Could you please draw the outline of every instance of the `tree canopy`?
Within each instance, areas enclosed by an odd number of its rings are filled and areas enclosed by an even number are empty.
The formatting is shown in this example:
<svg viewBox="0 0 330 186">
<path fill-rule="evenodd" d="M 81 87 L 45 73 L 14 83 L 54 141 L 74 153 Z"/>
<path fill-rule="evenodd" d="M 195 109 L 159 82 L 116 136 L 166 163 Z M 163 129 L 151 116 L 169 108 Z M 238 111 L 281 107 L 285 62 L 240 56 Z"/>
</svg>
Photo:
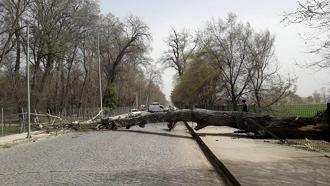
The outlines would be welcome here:
<svg viewBox="0 0 330 186">
<path fill-rule="evenodd" d="M 121 19 L 110 13 L 106 15 L 100 14 L 99 2 L 91 0 L 2 0 L 0 4 L 0 77 L 1 88 L 0 94 L 3 99 L 0 100 L 0 105 L 6 105 L 6 109 L 13 111 L 19 111 L 26 106 L 25 96 L 26 90 L 25 65 L 27 50 L 27 39 L 26 26 L 30 27 L 30 57 L 29 61 L 31 78 L 31 108 L 40 112 L 52 111 L 60 112 L 64 110 L 99 107 L 99 92 L 98 61 L 100 61 L 103 100 L 106 107 L 129 106 L 135 106 L 138 97 L 138 104 L 145 104 L 147 99 L 166 103 L 165 95 L 160 90 L 158 82 L 150 82 L 148 77 L 144 72 L 152 63 L 148 55 L 151 36 L 148 26 L 139 17 L 132 15 Z"/>
</svg>

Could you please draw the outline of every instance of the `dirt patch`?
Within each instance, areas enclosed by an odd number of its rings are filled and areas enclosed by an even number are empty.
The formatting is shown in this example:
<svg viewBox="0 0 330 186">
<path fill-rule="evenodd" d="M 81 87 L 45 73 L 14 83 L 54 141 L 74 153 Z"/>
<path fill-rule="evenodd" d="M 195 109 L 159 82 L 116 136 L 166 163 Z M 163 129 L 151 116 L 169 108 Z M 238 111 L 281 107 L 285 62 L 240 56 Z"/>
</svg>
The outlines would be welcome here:
<svg viewBox="0 0 330 186">
<path fill-rule="evenodd" d="M 301 148 L 308 150 L 317 151 L 326 152 L 330 152 L 330 143 L 323 140 L 318 140 L 300 139 L 290 139 L 289 141 L 288 139 L 289 145 L 292 145 L 296 147 Z"/>
<path fill-rule="evenodd" d="M 9 148 L 13 145 L 7 144 L 0 144 L 0 149 L 3 148 Z"/>
</svg>

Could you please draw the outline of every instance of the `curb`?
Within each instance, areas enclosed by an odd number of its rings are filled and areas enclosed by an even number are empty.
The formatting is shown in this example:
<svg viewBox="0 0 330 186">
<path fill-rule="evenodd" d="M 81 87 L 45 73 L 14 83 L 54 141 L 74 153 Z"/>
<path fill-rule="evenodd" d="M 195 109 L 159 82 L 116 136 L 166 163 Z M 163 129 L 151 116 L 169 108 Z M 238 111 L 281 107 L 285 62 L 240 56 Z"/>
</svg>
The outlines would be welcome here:
<svg viewBox="0 0 330 186">
<path fill-rule="evenodd" d="M 187 122 L 184 122 L 185 125 L 189 131 L 192 136 L 196 141 L 206 157 L 214 168 L 220 177 L 224 177 L 228 184 L 230 185 L 237 186 L 241 186 L 241 185 L 238 181 L 233 175 L 227 168 L 216 156 L 203 141 L 188 124 Z"/>
<path fill-rule="evenodd" d="M 32 137 L 30 138 L 25 138 L 25 137 L 14 139 L 10 141 L 0 143 L 0 147 L 2 144 L 2 146 L 6 145 L 13 146 L 21 144 L 25 144 L 26 143 L 39 141 L 39 140 L 48 138 L 57 136 L 62 135 L 62 133 L 52 134 L 54 133 L 48 133 L 44 131 L 35 131 L 32 135 L 31 133 Z M 66 132 L 64 129 L 63 134 L 65 134 Z M 40 136 L 41 135 L 43 136 Z"/>
</svg>

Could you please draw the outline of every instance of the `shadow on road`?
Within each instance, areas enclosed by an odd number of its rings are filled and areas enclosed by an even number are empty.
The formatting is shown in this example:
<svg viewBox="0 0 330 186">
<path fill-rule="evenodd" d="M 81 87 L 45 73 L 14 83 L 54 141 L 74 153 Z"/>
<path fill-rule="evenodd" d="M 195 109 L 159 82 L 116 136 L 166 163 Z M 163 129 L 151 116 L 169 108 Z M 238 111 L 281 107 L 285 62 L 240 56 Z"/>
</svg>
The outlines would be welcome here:
<svg viewBox="0 0 330 186">
<path fill-rule="evenodd" d="M 201 133 L 197 132 L 198 135 L 202 137 L 205 136 L 221 136 L 225 137 L 240 138 L 252 138 L 249 136 L 244 135 L 233 133 Z"/>
<path fill-rule="evenodd" d="M 118 129 L 120 130 L 116 130 L 116 132 L 126 132 L 139 133 L 144 134 L 157 135 L 169 137 L 179 138 L 192 139 L 192 137 L 188 136 L 180 135 L 165 133 L 154 132 L 146 131 L 134 130 L 130 130 Z"/>
</svg>

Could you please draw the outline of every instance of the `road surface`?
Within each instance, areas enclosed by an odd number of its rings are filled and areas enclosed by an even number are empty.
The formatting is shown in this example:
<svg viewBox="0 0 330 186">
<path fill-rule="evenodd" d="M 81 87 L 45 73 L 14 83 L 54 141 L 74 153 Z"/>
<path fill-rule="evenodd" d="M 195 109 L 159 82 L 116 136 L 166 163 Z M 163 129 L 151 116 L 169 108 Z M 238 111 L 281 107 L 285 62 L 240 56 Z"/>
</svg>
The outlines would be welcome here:
<svg viewBox="0 0 330 186">
<path fill-rule="evenodd" d="M 222 178 L 218 176 L 215 171 L 204 156 L 195 142 L 190 136 L 184 126 L 180 125 L 171 132 L 167 132 L 165 124 L 149 124 L 144 129 L 133 127 L 129 130 L 107 131 L 94 131 L 82 133 L 73 133 L 40 141 L 32 144 L 23 144 L 6 149 L 0 149 L 0 185 L 74 185 L 178 185 L 223 185 Z"/>
</svg>

